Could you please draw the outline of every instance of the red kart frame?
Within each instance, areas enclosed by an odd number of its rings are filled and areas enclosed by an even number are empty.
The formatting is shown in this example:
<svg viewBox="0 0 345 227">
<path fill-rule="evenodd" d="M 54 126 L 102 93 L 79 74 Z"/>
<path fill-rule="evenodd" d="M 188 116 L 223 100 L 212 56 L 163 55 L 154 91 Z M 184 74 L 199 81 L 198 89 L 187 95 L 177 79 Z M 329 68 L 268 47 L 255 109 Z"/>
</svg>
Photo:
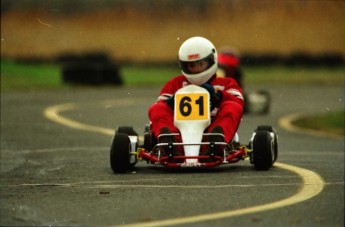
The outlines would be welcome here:
<svg viewBox="0 0 345 227">
<path fill-rule="evenodd" d="M 240 146 L 236 149 L 231 149 L 230 145 L 224 142 L 202 142 L 197 144 L 175 143 L 158 143 L 153 147 L 152 151 L 157 150 L 164 146 L 171 146 L 171 148 L 182 145 L 186 146 L 191 145 L 209 145 L 209 147 L 214 147 L 221 146 L 225 147 L 223 155 L 211 153 L 210 155 L 190 156 L 172 155 L 168 155 L 161 157 L 150 152 L 144 148 L 139 148 L 137 155 L 139 160 L 145 160 L 153 164 L 159 164 L 168 168 L 178 168 L 182 167 L 185 168 L 192 167 L 190 168 L 199 167 L 215 167 L 220 165 L 225 164 L 235 163 L 248 157 L 251 150 L 246 146 Z M 207 162 L 200 161 L 196 163 L 189 163 L 183 162 L 187 159 L 191 159 L 208 160 Z M 210 135 L 211 133 L 206 134 Z"/>
</svg>

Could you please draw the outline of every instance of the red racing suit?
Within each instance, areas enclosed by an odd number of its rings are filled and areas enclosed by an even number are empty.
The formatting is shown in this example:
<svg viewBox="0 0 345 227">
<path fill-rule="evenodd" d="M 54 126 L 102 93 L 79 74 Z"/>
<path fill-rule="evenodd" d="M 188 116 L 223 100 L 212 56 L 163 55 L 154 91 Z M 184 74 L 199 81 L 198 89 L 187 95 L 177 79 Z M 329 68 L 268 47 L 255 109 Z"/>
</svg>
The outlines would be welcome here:
<svg viewBox="0 0 345 227">
<path fill-rule="evenodd" d="M 230 142 L 236 133 L 242 118 L 244 101 L 242 90 L 234 79 L 230 78 L 220 78 L 215 75 L 206 83 L 213 85 L 214 89 L 222 92 L 222 98 L 220 104 L 211 113 L 211 124 L 205 131 L 210 133 L 215 126 L 220 126 L 223 130 L 226 142 Z M 165 127 L 176 133 L 179 131 L 174 125 L 174 111 L 166 102 L 167 99 L 173 97 L 176 91 L 185 86 L 191 85 L 183 75 L 178 75 L 166 83 L 162 89 L 158 98 L 158 101 L 149 107 L 148 113 L 152 129 L 156 139 L 160 133 L 161 129 Z"/>
</svg>

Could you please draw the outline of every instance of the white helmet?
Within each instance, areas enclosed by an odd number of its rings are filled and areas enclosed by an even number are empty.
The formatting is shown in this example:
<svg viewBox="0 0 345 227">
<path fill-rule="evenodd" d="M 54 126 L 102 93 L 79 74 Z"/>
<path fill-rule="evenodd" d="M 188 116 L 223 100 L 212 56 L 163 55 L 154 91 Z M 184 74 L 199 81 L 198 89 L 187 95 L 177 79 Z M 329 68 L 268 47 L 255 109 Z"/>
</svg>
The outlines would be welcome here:
<svg viewBox="0 0 345 227">
<path fill-rule="evenodd" d="M 191 84 L 200 85 L 206 82 L 216 73 L 217 67 L 217 52 L 213 44 L 208 40 L 202 37 L 192 37 L 185 41 L 181 46 L 178 54 L 179 62 L 182 73 Z M 187 64 L 190 62 L 199 61 L 201 60 L 206 60 L 209 64 L 205 71 L 198 73 L 192 74 L 188 69 Z"/>
</svg>

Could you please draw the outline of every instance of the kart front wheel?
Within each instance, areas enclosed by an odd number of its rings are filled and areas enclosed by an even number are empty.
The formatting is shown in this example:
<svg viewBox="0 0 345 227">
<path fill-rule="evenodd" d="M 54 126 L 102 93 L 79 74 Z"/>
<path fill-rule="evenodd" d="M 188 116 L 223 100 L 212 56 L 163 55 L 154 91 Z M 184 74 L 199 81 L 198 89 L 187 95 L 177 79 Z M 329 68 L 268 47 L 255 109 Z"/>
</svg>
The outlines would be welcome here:
<svg viewBox="0 0 345 227">
<path fill-rule="evenodd" d="M 136 131 L 132 128 L 134 127 L 128 126 L 120 126 L 119 128 L 118 126 L 117 133 L 123 133 L 129 135 L 138 136 L 137 132 L 134 132 Z"/>
<path fill-rule="evenodd" d="M 128 135 L 129 136 L 133 136 L 137 137 L 137 141 L 139 141 L 138 133 L 135 131 L 133 127 L 129 126 L 119 126 L 115 133 L 123 133 Z M 135 155 L 131 155 L 130 158 L 130 167 L 133 168 L 137 162 L 137 156 Z M 138 142 L 134 145 L 132 142 L 132 151 L 136 151 L 139 145 Z"/>
<path fill-rule="evenodd" d="M 110 161 L 111 167 L 114 173 L 124 173 L 128 171 L 130 167 L 130 159 L 131 143 L 129 138 L 127 134 L 123 133 L 116 133 L 113 139 L 110 150 Z"/>
<path fill-rule="evenodd" d="M 274 148 L 273 159 L 273 163 L 277 160 L 278 156 L 278 136 L 277 132 L 272 126 L 266 125 L 262 125 L 257 127 L 256 132 L 261 131 L 266 131 L 270 132 L 271 136 L 273 136 Z"/>
<path fill-rule="evenodd" d="M 253 162 L 255 169 L 260 170 L 267 170 L 273 165 L 274 159 L 274 139 L 273 139 L 268 131 L 257 131 L 253 141 Z"/>
</svg>

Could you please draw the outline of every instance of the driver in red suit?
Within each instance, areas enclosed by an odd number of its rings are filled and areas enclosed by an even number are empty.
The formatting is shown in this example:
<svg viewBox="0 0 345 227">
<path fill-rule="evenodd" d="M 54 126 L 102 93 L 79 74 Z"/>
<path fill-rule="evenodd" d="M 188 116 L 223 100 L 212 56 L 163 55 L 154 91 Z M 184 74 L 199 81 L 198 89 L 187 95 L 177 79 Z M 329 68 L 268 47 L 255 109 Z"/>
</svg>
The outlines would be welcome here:
<svg viewBox="0 0 345 227">
<path fill-rule="evenodd" d="M 163 133 L 177 133 L 178 129 L 174 125 L 174 95 L 176 91 L 185 86 L 192 84 L 203 87 L 210 93 L 211 111 L 211 123 L 205 132 L 210 132 L 223 133 L 225 138 L 225 142 L 230 143 L 238 129 L 243 114 L 244 100 L 242 90 L 235 80 L 229 77 L 225 78 L 217 77 L 216 73 L 218 65 L 217 56 L 217 52 L 213 44 L 208 40 L 202 37 L 192 37 L 184 42 L 181 46 L 178 54 L 179 62 L 182 74 L 173 78 L 165 84 L 161 91 L 157 102 L 150 106 L 148 113 L 153 133 L 156 138 Z"/>
</svg>

